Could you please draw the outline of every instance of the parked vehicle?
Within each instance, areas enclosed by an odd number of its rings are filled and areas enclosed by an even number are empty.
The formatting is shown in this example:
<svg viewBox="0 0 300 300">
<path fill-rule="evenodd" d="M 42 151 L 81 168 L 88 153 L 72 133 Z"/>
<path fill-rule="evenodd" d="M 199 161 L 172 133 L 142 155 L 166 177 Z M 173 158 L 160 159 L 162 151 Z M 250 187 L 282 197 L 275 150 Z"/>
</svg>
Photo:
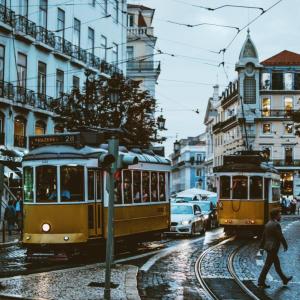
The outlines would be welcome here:
<svg viewBox="0 0 300 300">
<path fill-rule="evenodd" d="M 200 207 L 197 203 L 188 202 L 184 202 L 180 203 L 176 202 L 171 204 L 171 233 L 194 235 L 198 233 L 204 233 L 206 230 L 205 219 Z"/>
<path fill-rule="evenodd" d="M 198 201 L 197 204 L 199 204 L 200 207 L 204 216 L 206 224 L 206 229 L 210 229 L 213 227 L 218 227 L 217 212 L 216 206 L 212 203 L 214 202 L 207 200 L 203 200 L 205 201 Z"/>
</svg>

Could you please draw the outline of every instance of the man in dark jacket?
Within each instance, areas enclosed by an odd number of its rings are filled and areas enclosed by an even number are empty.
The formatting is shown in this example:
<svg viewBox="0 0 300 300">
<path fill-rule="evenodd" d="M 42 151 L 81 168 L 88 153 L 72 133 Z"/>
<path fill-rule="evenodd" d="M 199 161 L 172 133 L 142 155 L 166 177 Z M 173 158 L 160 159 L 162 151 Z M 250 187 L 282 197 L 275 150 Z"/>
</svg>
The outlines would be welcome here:
<svg viewBox="0 0 300 300">
<path fill-rule="evenodd" d="M 260 248 L 267 251 L 267 257 L 265 263 L 258 280 L 258 286 L 264 288 L 271 287 L 268 285 L 266 285 L 265 280 L 268 273 L 273 263 L 276 271 L 280 277 L 285 286 L 292 278 L 292 276 L 288 277 L 284 275 L 281 268 L 278 253 L 281 243 L 283 246 L 285 251 L 287 251 L 288 247 L 287 243 L 282 233 L 281 227 L 279 222 L 281 218 L 281 214 L 280 209 L 273 209 L 270 214 L 271 220 L 269 220 L 264 229 L 263 236 L 261 243 Z"/>
</svg>

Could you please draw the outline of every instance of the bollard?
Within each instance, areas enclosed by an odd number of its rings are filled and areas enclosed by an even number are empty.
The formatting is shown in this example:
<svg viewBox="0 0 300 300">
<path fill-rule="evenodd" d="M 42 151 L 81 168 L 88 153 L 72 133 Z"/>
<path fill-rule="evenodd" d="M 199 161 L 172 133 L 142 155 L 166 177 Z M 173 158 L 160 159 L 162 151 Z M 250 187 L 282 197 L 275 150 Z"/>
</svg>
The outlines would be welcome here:
<svg viewBox="0 0 300 300">
<path fill-rule="evenodd" d="M 2 226 L 2 243 L 5 243 L 5 221 L 3 221 Z"/>
</svg>

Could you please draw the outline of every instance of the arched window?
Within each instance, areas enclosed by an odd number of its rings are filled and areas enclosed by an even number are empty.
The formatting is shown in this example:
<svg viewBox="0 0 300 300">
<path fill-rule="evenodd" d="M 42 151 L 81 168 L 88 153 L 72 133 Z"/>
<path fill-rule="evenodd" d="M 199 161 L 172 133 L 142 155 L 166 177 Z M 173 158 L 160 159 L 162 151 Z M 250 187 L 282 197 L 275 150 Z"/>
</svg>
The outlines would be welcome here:
<svg viewBox="0 0 300 300">
<path fill-rule="evenodd" d="M 5 144 L 5 128 L 4 130 L 5 126 L 4 128 L 5 124 L 5 117 L 4 113 L 0 112 L 0 144 L 3 145 Z"/>
<path fill-rule="evenodd" d="M 246 77 L 244 80 L 244 103 L 247 104 L 255 104 L 256 102 L 256 81 L 254 77 Z"/>
<path fill-rule="evenodd" d="M 26 136 L 26 123 L 27 123 L 26 119 L 22 116 L 16 116 L 14 122 L 14 146 L 18 147 L 25 148 L 27 147 Z"/>
<path fill-rule="evenodd" d="M 35 126 L 35 135 L 42 135 L 46 133 L 46 125 L 44 121 L 38 120 L 40 121 L 36 121 Z"/>
<path fill-rule="evenodd" d="M 60 125 L 55 125 L 54 129 L 54 133 L 63 133 L 64 132 L 64 128 Z"/>
</svg>

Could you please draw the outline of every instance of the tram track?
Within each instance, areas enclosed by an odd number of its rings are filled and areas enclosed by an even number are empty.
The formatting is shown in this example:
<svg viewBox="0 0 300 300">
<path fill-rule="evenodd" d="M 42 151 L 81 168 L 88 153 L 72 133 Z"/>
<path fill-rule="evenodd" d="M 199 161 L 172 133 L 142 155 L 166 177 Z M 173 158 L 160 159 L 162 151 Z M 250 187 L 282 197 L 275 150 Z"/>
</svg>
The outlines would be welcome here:
<svg viewBox="0 0 300 300">
<path fill-rule="evenodd" d="M 237 241 L 235 235 L 221 242 L 206 249 L 198 258 L 195 264 L 195 273 L 198 281 L 209 298 L 215 300 L 230 299 L 257 300 L 261 299 L 248 288 L 239 277 L 235 271 L 234 264 L 234 260 L 238 253 L 245 244 L 245 242 Z M 210 269 L 216 268 L 214 272 Z M 209 262 L 214 259 L 213 263 Z"/>
</svg>

